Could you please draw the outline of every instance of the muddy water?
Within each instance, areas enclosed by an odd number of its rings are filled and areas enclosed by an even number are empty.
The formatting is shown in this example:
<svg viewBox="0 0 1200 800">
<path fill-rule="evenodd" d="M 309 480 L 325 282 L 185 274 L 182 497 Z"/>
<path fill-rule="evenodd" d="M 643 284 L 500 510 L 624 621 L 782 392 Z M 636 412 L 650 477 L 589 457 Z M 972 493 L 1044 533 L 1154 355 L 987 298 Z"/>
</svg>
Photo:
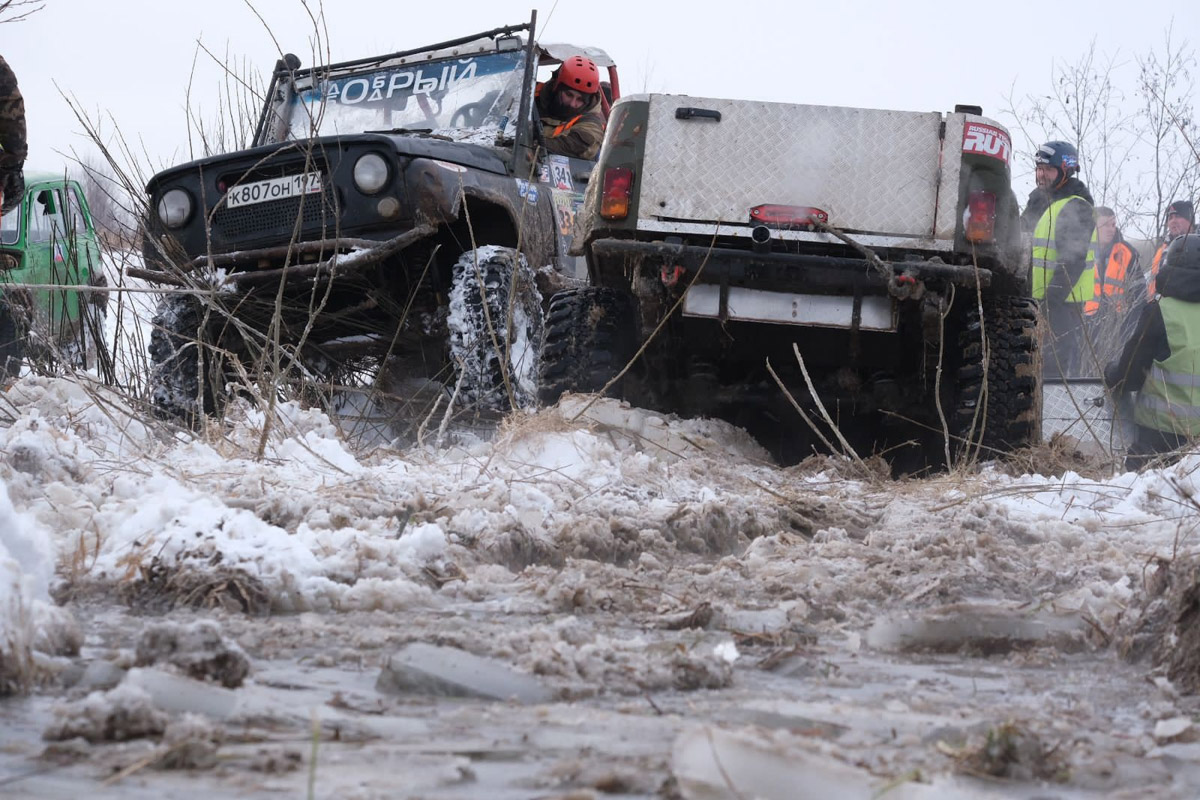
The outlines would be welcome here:
<svg viewBox="0 0 1200 800">
<path fill-rule="evenodd" d="M 161 770 L 150 765 L 113 779 L 163 748 L 153 741 L 57 743 L 50 748 L 40 737 L 56 717 L 51 708 L 83 690 L 57 689 L 0 705 L 0 794 L 6 797 L 308 797 L 342 798 L 738 797 L 736 753 L 725 753 L 731 786 L 702 795 L 675 774 L 684 756 L 673 752 L 681 736 L 701 725 L 720 731 L 749 731 L 772 742 L 764 767 L 787 779 L 797 760 L 784 746 L 859 769 L 877 789 L 897 779 L 968 773 L 962 762 L 973 741 L 1008 722 L 1040 741 L 1043 750 L 1020 766 L 1036 774 L 1048 762 L 1050 778 L 981 779 L 920 796 L 955 797 L 966 788 L 995 797 L 1194 797 L 1200 784 L 1200 753 L 1183 743 L 1155 750 L 1154 718 L 1196 714 L 1196 707 L 1147 681 L 1146 669 L 1123 664 L 1110 653 L 1037 640 L 1026 618 L 993 608 L 986 628 L 937 632 L 936 649 L 959 652 L 885 652 L 868 647 L 866 636 L 834 620 L 789 625 L 786 614 L 724 602 L 708 630 L 666 630 L 657 619 L 658 598 L 633 614 L 605 611 L 602 605 L 557 611 L 540 605 L 547 574 L 522 576 L 494 598 L 451 601 L 433 612 L 278 615 L 267 619 L 217 613 L 173 612 L 169 620 L 214 619 L 251 657 L 253 671 L 231 710 L 199 690 L 195 698 L 175 697 L 181 707 L 214 712 L 221 740 L 214 763 L 204 769 Z M 413 640 L 453 645 L 528 668 L 557 699 L 534 705 L 445 697 L 399 696 L 376 691 L 376 680 L 389 654 Z M 78 662 L 100 659 L 125 664 L 145 619 L 120 608 L 92 603 L 78 609 L 89 634 Z M 690 688 L 678 667 L 680 653 L 705 662 L 713 649 L 733 641 L 739 654 L 722 688 Z M 641 583 L 633 570 L 594 572 L 589 587 L 598 598 Z M 678 571 L 663 589 L 683 591 L 711 566 L 701 563 Z M 736 624 L 758 619 L 762 631 L 742 630 Z"/>
<path fill-rule="evenodd" d="M 1117 653 L 1151 591 L 1195 545 L 1192 470 L 1107 479 L 1010 477 L 994 470 L 900 483 L 825 458 L 786 470 L 766 465 L 742 435 L 718 424 L 663 419 L 613 403 L 596 403 L 585 420 L 551 410 L 503 429 L 494 442 L 365 456 L 346 452 L 325 418 L 296 410 L 264 459 L 249 457 L 261 439 L 248 422 L 210 443 L 139 432 L 56 381 L 28 381 L 8 394 L 17 418 L 0 443 L 22 445 L 23 461 L 2 464 L 12 502 L 56 542 L 59 593 L 85 636 L 81 652 L 41 659 L 46 682 L 28 698 L 0 702 L 0 797 L 644 798 L 910 798 L 1193 798 L 1200 795 L 1200 741 L 1192 721 L 1200 709 L 1155 663 L 1173 644 L 1187 585 L 1155 590 L 1177 602 L 1142 631 L 1146 659 L 1128 664 Z M 134 664 L 146 629 L 167 620 L 188 625 L 208 619 L 249 658 L 249 678 L 237 689 L 183 677 L 167 661 Z M 487 680 L 406 692 L 378 679 L 411 642 L 444 649 L 427 687 L 487 658 Z M 528 703 L 478 697 L 512 671 L 537 684 Z"/>
</svg>

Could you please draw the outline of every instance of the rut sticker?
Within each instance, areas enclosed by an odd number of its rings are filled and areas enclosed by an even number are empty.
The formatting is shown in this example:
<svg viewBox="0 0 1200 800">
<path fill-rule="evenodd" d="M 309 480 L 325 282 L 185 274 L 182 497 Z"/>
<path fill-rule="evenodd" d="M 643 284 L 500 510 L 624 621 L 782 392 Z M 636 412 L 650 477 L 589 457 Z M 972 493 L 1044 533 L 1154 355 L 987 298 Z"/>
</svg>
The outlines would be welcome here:
<svg viewBox="0 0 1200 800">
<path fill-rule="evenodd" d="M 1003 161 L 1007 166 L 1010 162 L 1011 141 L 1007 133 L 997 127 L 975 122 L 969 122 L 965 125 L 962 152 L 967 153 L 975 153 L 995 158 Z"/>
</svg>

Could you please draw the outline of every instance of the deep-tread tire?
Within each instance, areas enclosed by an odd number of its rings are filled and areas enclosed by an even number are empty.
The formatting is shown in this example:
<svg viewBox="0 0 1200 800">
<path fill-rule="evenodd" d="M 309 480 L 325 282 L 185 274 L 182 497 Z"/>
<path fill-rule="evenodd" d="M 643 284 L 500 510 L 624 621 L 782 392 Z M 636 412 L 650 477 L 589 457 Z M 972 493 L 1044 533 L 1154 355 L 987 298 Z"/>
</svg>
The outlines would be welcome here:
<svg viewBox="0 0 1200 800">
<path fill-rule="evenodd" d="M 626 292 L 602 287 L 589 287 L 556 293 L 551 299 L 547 316 L 542 357 L 539 399 L 544 404 L 553 404 L 566 392 L 597 392 L 604 388 L 626 365 L 636 352 L 637 330 L 634 298 Z M 622 397 L 622 387 L 615 386 L 615 394 Z"/>
<path fill-rule="evenodd" d="M 18 377 L 25 355 L 25 334 L 16 316 L 11 310 L 7 303 L 0 296 L 0 383 L 6 386 Z"/>
<path fill-rule="evenodd" d="M 530 407 L 536 400 L 539 353 L 543 332 L 543 313 L 534 273 L 523 254 L 511 248 L 487 246 L 464 253 L 454 265 L 450 295 L 449 345 L 459 403 L 483 409 L 497 410 Z M 513 299 L 510 319 L 510 295 Z"/>
<path fill-rule="evenodd" d="M 1041 352 L 1038 341 L 1038 314 L 1035 300 L 1019 297 L 985 298 L 982 327 L 978 307 L 972 307 L 965 313 L 965 324 L 957 336 L 958 364 L 955 375 L 955 404 L 950 422 L 952 433 L 968 448 L 980 447 L 980 457 L 988 458 L 1040 441 L 1042 422 Z M 985 356 L 980 329 L 986 332 L 989 348 L 985 381 Z"/>
<path fill-rule="evenodd" d="M 204 308 L 200 300 L 188 295 L 166 295 L 159 304 L 153 317 L 149 351 L 151 366 L 149 380 L 152 406 L 160 417 L 177 419 L 193 426 L 206 414 L 215 412 L 222 393 L 215 390 L 215 379 L 210 374 L 211 359 L 203 356 L 208 339 L 204 331 Z M 199 384 L 200 366 L 204 366 L 205 384 L 201 393 Z"/>
</svg>

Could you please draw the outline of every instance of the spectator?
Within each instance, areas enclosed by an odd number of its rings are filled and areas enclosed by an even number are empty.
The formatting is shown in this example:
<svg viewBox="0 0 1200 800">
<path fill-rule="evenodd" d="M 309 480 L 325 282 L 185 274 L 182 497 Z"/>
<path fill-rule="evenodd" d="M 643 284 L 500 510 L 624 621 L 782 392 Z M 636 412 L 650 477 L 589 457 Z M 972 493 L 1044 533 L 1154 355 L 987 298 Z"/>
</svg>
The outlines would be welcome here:
<svg viewBox="0 0 1200 800">
<path fill-rule="evenodd" d="M 1093 221 L 1092 198 L 1086 186 L 1074 176 L 1080 167 L 1076 147 L 1061 140 L 1042 144 L 1035 155 L 1035 188 L 1022 215 L 1023 228 L 1033 234 L 1032 261 L 1033 297 L 1040 302 L 1049 325 L 1049 334 L 1043 339 L 1046 343 L 1044 370 L 1048 377 L 1078 376 L 1082 362 L 1084 304 L 1094 296 L 1095 226 Z"/>
<path fill-rule="evenodd" d="M 1143 276 L 1138 266 L 1139 255 L 1124 239 L 1118 227 L 1114 210 L 1106 207 L 1096 207 L 1095 213 L 1097 244 L 1094 266 L 1094 284 L 1093 297 L 1084 304 L 1084 313 L 1087 318 L 1090 348 L 1084 356 L 1096 353 L 1096 363 L 1103 365 L 1126 338 L 1125 321 L 1129 318 L 1132 307 L 1139 304 L 1144 295 Z"/>
<path fill-rule="evenodd" d="M 1126 469 L 1139 469 L 1153 459 L 1186 446 L 1200 431 L 1200 235 L 1177 236 L 1171 243 L 1158 278 L 1158 298 L 1142 307 L 1136 326 L 1120 357 L 1108 365 L 1104 375 L 1106 384 L 1116 392 L 1138 391 L 1134 412 L 1136 435 L 1126 457 Z"/>
<path fill-rule="evenodd" d="M 1163 265 L 1169 246 L 1177 237 L 1191 233 L 1194 229 L 1194 207 L 1191 201 L 1178 200 L 1173 202 L 1167 207 L 1166 228 L 1166 237 L 1155 252 L 1147 282 L 1147 298 L 1152 300 L 1157 292 L 1156 279 Z"/>
<path fill-rule="evenodd" d="M 0 196 L 0 213 L 8 211 L 20 202 L 24 193 L 23 166 L 27 151 L 25 111 L 24 104 L 15 75 L 2 56 L 0 56 Z"/>
</svg>

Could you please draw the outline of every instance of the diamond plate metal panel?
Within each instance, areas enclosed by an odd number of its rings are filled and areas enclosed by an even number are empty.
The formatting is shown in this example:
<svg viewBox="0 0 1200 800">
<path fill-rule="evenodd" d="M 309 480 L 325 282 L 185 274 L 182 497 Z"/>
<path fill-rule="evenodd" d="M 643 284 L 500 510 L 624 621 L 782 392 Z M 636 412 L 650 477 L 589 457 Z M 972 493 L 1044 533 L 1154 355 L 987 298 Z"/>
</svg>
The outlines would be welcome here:
<svg viewBox="0 0 1200 800">
<path fill-rule="evenodd" d="M 652 218 L 748 223 L 750 207 L 764 203 L 817 206 L 829 212 L 831 224 L 846 229 L 907 236 L 930 236 L 934 229 L 938 190 L 941 114 L 903 112 L 660 95 L 651 98 L 644 172 L 641 182 L 640 216 Z M 721 112 L 720 122 L 710 118 L 676 119 L 676 108 L 691 107 Z"/>
<path fill-rule="evenodd" d="M 960 222 L 959 203 L 959 185 L 962 162 L 961 143 L 963 139 L 966 116 L 959 114 L 947 114 L 946 122 L 944 153 L 941 163 L 941 174 L 937 205 L 935 238 L 945 240 L 953 241 L 957 227 Z"/>
</svg>

